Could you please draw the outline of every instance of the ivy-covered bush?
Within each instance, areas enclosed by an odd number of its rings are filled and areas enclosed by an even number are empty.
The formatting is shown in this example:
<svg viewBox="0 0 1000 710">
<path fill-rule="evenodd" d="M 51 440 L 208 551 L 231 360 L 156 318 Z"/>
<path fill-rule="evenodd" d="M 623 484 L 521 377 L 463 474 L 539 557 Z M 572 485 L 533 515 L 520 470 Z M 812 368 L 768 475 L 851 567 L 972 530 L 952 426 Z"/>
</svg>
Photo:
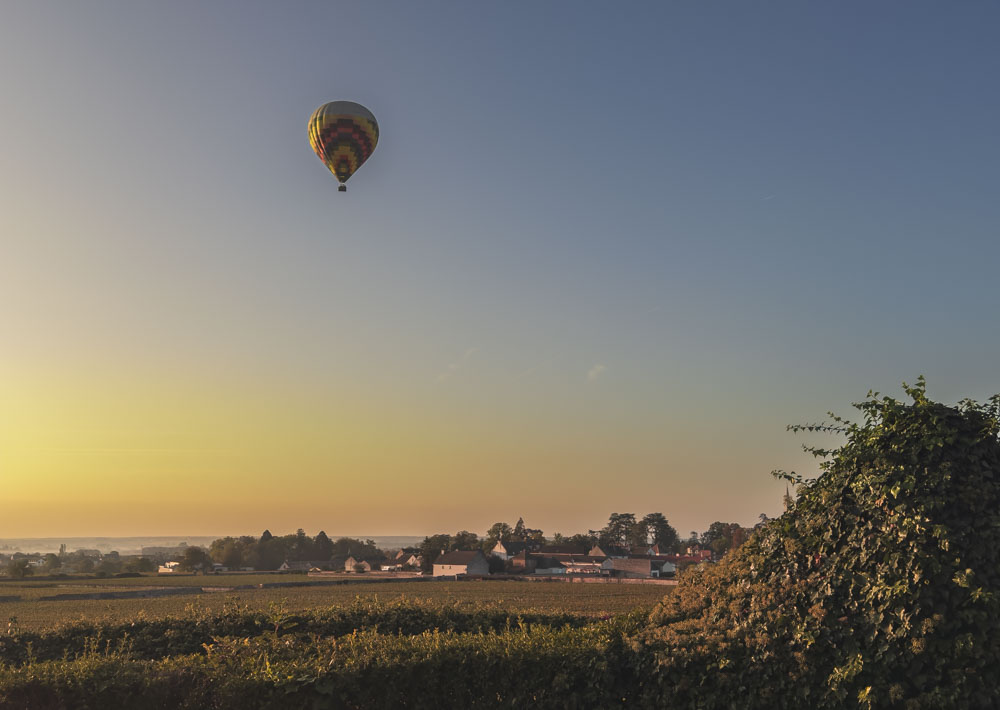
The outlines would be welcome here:
<svg viewBox="0 0 1000 710">
<path fill-rule="evenodd" d="M 858 406 L 864 420 L 806 428 L 845 433 L 848 442 L 834 451 L 813 450 L 824 459 L 818 479 L 801 483 L 796 500 L 783 516 L 766 524 L 718 565 L 684 575 L 676 593 L 667 597 L 651 615 L 651 626 L 636 643 L 648 652 L 644 674 L 658 684 L 660 695 L 674 708 L 902 708 L 907 710 L 1000 707 L 1000 396 L 981 406 L 968 400 L 951 407 L 927 399 L 923 380 L 906 389 L 912 403 L 872 394 Z"/>
</svg>

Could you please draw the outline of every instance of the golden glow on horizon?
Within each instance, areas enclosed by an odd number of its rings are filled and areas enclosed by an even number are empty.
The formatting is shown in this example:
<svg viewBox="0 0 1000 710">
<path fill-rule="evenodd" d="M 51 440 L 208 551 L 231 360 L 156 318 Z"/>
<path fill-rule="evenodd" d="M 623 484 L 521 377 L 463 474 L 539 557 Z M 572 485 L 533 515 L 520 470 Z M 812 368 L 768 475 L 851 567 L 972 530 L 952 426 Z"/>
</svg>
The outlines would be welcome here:
<svg viewBox="0 0 1000 710">
<path fill-rule="evenodd" d="M 661 510 L 674 520 L 682 513 L 723 517 L 720 504 L 702 485 L 712 477 L 664 476 L 664 469 L 689 470 L 705 466 L 707 445 L 693 431 L 677 432 L 668 440 L 652 431 L 602 430 L 609 423 L 598 413 L 519 412 L 500 405 L 473 412 L 429 386 L 420 400 L 413 392 L 390 395 L 343 386 L 284 385 L 284 390 L 236 380 L 219 383 L 178 376 L 154 378 L 92 374 L 19 381 L 7 389 L 0 414 L 4 496 L 9 506 L 0 529 L 0 536 L 175 534 L 240 534 L 266 527 L 277 530 L 367 531 L 371 534 L 424 534 L 468 528 L 482 532 L 490 522 L 524 515 L 552 531 L 575 532 L 599 525 L 612 510 Z M 730 458 L 716 451 L 717 466 L 724 471 Z"/>
</svg>

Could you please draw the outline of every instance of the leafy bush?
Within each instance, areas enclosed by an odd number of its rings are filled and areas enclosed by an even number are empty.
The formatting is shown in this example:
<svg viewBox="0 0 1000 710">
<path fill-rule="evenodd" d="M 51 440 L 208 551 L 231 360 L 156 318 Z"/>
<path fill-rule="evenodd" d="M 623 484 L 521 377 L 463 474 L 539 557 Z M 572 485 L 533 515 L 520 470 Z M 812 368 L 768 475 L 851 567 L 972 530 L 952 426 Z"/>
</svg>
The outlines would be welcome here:
<svg viewBox="0 0 1000 710">
<path fill-rule="evenodd" d="M 766 525 L 716 567 L 686 573 L 677 591 L 655 609 L 643 641 L 652 655 L 644 661 L 674 708 L 799 708 L 886 707 L 938 709 L 992 707 L 1000 695 L 1000 445 L 1000 396 L 984 406 L 966 400 L 953 408 L 927 399 L 922 379 L 907 390 L 912 404 L 873 394 L 858 406 L 865 420 L 857 425 L 836 418 L 836 425 L 811 428 L 844 432 L 848 442 L 836 451 L 815 451 L 825 457 L 820 478 L 803 485 L 791 511 Z"/>
</svg>

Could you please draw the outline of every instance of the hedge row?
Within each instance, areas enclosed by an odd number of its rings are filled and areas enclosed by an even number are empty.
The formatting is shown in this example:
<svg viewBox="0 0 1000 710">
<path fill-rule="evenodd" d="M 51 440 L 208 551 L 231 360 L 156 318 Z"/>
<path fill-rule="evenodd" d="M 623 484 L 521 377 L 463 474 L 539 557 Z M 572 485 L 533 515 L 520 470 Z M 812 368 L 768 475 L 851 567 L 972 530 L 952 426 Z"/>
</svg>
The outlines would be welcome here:
<svg viewBox="0 0 1000 710">
<path fill-rule="evenodd" d="M 133 659 L 155 660 L 171 656 L 203 652 L 204 646 L 221 637 L 254 637 L 267 633 L 278 635 L 294 633 L 336 637 L 367 629 L 394 634 L 412 635 L 435 630 L 463 633 L 497 631 L 524 626 L 580 627 L 590 623 L 589 619 L 567 614 L 515 613 L 493 606 L 458 607 L 411 600 L 387 602 L 358 599 L 352 604 L 291 613 L 276 605 L 267 611 L 255 610 L 237 603 L 228 604 L 221 613 L 119 623 L 75 623 L 44 632 L 26 632 L 0 637 L 0 662 L 16 665 L 38 661 L 69 659 L 95 651 L 108 652 L 126 650 Z"/>
<path fill-rule="evenodd" d="M 626 639 L 637 631 L 642 619 L 623 617 L 577 629 L 542 627 L 470 633 L 430 631 L 408 636 L 363 631 L 336 638 L 295 633 L 215 640 L 204 653 L 153 660 L 138 659 L 124 651 L 105 653 L 91 651 L 73 660 L 40 662 L 0 669 L 0 710 L 51 708 L 67 709 L 238 708 L 245 710 L 288 708 L 477 708 L 482 707 L 557 708 L 656 707 L 655 698 L 643 698 L 644 686 L 635 673 L 637 655 Z"/>
</svg>

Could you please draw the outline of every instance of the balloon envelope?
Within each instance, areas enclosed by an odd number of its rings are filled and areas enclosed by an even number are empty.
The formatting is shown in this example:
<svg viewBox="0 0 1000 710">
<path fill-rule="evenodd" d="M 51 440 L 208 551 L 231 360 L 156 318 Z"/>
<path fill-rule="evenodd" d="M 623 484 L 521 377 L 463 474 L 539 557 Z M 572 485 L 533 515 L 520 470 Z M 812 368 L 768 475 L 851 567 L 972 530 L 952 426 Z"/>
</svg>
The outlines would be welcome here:
<svg viewBox="0 0 1000 710">
<path fill-rule="evenodd" d="M 343 191 L 343 185 L 370 156 L 378 142 L 379 130 L 375 116 L 362 105 L 348 101 L 334 101 L 320 106 L 311 116 L 308 126 L 310 143 L 314 151 L 340 182 Z"/>
</svg>

